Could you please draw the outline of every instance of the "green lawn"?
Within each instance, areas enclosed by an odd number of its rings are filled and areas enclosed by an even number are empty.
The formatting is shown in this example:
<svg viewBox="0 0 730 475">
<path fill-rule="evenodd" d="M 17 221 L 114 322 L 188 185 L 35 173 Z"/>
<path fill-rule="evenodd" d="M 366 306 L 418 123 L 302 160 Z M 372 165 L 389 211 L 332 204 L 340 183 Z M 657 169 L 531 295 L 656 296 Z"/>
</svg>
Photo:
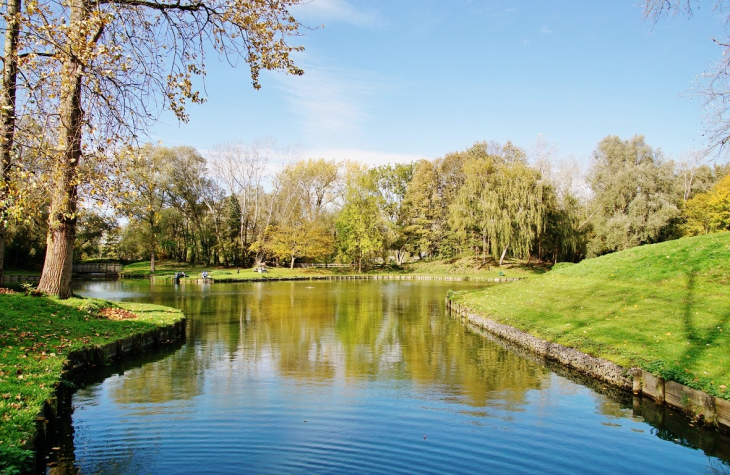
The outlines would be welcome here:
<svg viewBox="0 0 730 475">
<path fill-rule="evenodd" d="M 726 399 L 730 398 L 730 234 L 726 232 L 643 246 L 570 265 L 560 265 L 545 275 L 527 280 L 480 290 L 453 293 L 453 299 L 498 322 L 516 327 L 541 338 L 575 348 L 592 355 L 608 359 L 626 367 L 639 366 L 651 372 Z"/>
<path fill-rule="evenodd" d="M 481 258 L 471 257 L 462 257 L 460 258 L 416 261 L 403 266 L 405 273 L 417 275 L 453 276 L 470 277 L 528 277 L 542 274 L 546 271 L 546 267 L 532 263 L 527 263 L 514 259 L 507 259 L 501 268 L 494 259 L 488 258 L 483 265 Z"/>
<path fill-rule="evenodd" d="M 184 316 L 179 310 L 155 305 L 131 303 L 113 303 L 98 299 L 86 299 L 74 298 L 62 301 L 44 297 L 36 297 L 19 294 L 0 294 L 0 473 L 14 473 L 19 467 L 28 470 L 32 460 L 32 453 L 28 448 L 32 443 L 35 431 L 35 419 L 45 400 L 53 395 L 55 386 L 60 382 L 64 359 L 71 351 L 88 346 L 103 344 L 176 322 Z M 104 308 L 122 308 L 139 315 L 138 319 L 114 321 L 101 317 L 98 312 Z"/>
</svg>

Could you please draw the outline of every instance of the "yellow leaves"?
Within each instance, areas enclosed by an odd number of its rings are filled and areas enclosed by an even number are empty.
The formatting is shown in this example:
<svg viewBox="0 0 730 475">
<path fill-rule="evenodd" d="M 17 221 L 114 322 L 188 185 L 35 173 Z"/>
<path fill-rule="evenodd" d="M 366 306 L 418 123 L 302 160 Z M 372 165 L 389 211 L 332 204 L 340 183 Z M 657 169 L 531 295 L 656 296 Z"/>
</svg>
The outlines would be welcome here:
<svg viewBox="0 0 730 475">
<path fill-rule="evenodd" d="M 702 193 L 687 201 L 685 207 L 685 213 L 687 220 L 684 230 L 685 235 L 696 235 L 730 229 L 730 174 L 716 183 L 712 190 L 707 193 Z"/>
</svg>

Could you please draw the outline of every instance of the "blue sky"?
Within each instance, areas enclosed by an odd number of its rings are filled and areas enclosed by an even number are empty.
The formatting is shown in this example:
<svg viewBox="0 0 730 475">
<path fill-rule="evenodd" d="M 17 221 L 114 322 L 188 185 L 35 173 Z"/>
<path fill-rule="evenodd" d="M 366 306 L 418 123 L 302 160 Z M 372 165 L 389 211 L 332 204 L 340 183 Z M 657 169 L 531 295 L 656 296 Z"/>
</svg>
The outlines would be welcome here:
<svg viewBox="0 0 730 475">
<path fill-rule="evenodd" d="M 637 133 L 645 135 L 649 144 L 678 159 L 687 149 L 703 147 L 701 100 L 691 97 L 693 81 L 722 53 L 710 38 L 723 32 L 722 18 L 707 5 L 692 18 L 676 17 L 654 25 L 644 20 L 637 0 L 550 1 L 504 0 L 315 0 L 292 11 L 307 26 L 325 25 L 292 40 L 307 48 L 295 58 L 306 74 L 301 78 L 265 72 L 261 91 L 253 91 L 245 64 L 235 70 L 211 56 L 207 62 L 207 103 L 189 107 L 190 123 L 180 125 L 167 113 L 150 135 L 166 145 L 190 145 L 205 151 L 225 141 L 251 142 L 260 137 L 272 137 L 281 145 L 298 144 L 303 156 L 360 160 L 370 164 L 438 157 L 450 151 L 461 150 L 479 140 L 511 141 L 529 150 L 540 133 L 557 146 L 560 154 L 587 161 L 599 140 L 609 134 L 627 138 Z"/>
</svg>

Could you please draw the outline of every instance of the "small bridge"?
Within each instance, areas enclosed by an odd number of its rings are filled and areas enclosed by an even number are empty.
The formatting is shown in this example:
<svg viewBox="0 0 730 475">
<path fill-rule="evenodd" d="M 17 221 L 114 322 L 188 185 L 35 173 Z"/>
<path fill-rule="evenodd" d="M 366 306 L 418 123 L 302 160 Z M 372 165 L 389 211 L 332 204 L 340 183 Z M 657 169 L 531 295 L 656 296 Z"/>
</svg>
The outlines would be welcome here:
<svg viewBox="0 0 730 475">
<path fill-rule="evenodd" d="M 82 263 L 73 265 L 73 274 L 80 277 L 95 276 L 118 276 L 122 269 L 122 264 L 114 263 Z"/>
<path fill-rule="evenodd" d="M 83 264 L 73 264 L 73 273 L 74 277 L 86 278 L 91 277 L 117 277 L 123 268 L 122 264 L 114 263 L 83 263 Z M 0 284 L 11 283 L 35 283 L 40 281 L 40 274 L 10 274 L 12 275 L 4 274 Z"/>
<path fill-rule="evenodd" d="M 30 283 L 39 282 L 40 278 L 40 274 L 26 275 L 20 275 L 14 274 L 10 275 L 4 274 L 2 280 L 0 284 L 11 283 Z"/>
</svg>

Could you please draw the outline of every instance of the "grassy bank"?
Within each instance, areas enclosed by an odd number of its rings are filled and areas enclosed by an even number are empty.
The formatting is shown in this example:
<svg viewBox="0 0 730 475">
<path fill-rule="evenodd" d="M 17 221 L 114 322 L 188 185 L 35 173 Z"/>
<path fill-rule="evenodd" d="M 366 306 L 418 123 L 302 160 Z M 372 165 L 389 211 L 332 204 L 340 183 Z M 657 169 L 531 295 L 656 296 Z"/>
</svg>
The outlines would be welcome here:
<svg viewBox="0 0 730 475">
<path fill-rule="evenodd" d="M 32 453 L 29 449 L 35 433 L 35 418 L 46 399 L 53 396 L 55 386 L 60 382 L 64 361 L 69 353 L 84 347 L 107 343 L 178 321 L 184 315 L 178 310 L 155 305 L 130 303 L 114 303 L 98 299 L 86 299 L 74 298 L 62 301 L 44 297 L 36 297 L 19 294 L 0 294 L 0 473 L 14 473 L 21 468 L 27 470 L 32 462 Z"/>
<path fill-rule="evenodd" d="M 560 265 L 545 275 L 527 280 L 477 291 L 456 292 L 451 298 L 500 323 L 511 325 L 541 338 L 575 348 L 591 355 L 605 358 L 626 367 L 638 366 L 651 372 L 719 397 L 730 400 L 730 233 L 720 233 L 639 247 L 572 265 Z"/>
<path fill-rule="evenodd" d="M 152 275 L 149 260 L 126 265 L 121 272 L 122 277 L 171 277 L 177 272 L 184 272 L 191 278 L 199 278 L 202 271 L 207 271 L 212 279 L 247 280 L 265 278 L 289 278 L 336 275 L 358 275 L 357 268 L 306 268 L 268 267 L 266 274 L 260 274 L 249 268 L 206 267 L 171 261 L 161 261 L 156 264 L 156 271 Z M 501 267 L 491 260 L 484 264 L 478 258 L 456 258 L 450 259 L 419 261 L 398 266 L 374 267 L 361 273 L 367 275 L 421 275 L 463 277 L 526 277 L 545 273 L 545 267 L 513 261 Z"/>
<path fill-rule="evenodd" d="M 471 257 L 462 257 L 459 258 L 417 261 L 403 265 L 404 273 L 416 275 L 453 276 L 472 277 L 497 277 L 502 276 L 519 278 L 545 274 L 547 267 L 514 259 L 507 259 L 502 267 L 498 266 L 498 262 L 489 257 L 483 264 L 481 258 Z"/>
</svg>

